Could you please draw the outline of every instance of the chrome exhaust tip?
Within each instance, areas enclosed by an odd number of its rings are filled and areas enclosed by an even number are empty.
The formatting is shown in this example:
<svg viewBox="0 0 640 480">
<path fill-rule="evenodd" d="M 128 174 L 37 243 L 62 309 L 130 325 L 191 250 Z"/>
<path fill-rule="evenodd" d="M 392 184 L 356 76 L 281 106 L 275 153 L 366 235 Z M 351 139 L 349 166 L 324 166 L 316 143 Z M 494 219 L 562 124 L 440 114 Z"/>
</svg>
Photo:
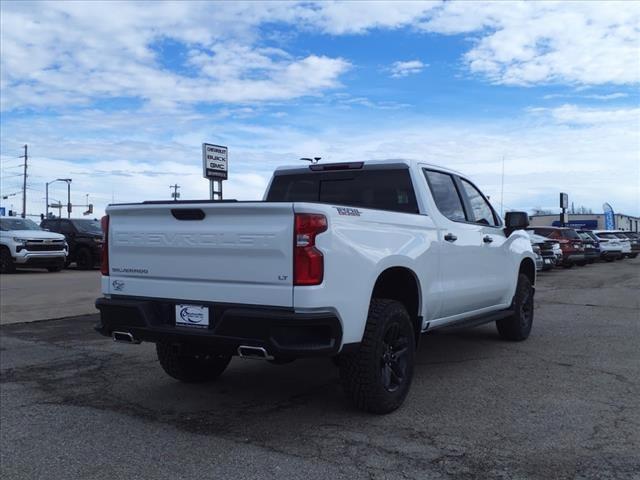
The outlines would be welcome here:
<svg viewBox="0 0 640 480">
<path fill-rule="evenodd" d="M 112 336 L 114 342 L 120 342 L 134 344 L 139 344 L 142 342 L 137 339 L 129 332 L 113 331 Z"/>
<path fill-rule="evenodd" d="M 238 354 L 242 358 L 248 359 L 269 360 L 273 360 L 274 357 L 268 354 L 266 350 L 262 347 L 248 346 L 240 345 L 237 350 Z"/>
</svg>

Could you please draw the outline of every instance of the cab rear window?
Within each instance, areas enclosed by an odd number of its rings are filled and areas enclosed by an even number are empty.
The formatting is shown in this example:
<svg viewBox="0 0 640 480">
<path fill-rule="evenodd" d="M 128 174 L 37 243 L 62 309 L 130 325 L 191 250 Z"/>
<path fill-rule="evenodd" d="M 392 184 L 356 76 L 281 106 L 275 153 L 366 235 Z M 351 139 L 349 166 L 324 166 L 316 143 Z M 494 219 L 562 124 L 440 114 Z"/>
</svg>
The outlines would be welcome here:
<svg viewBox="0 0 640 480">
<path fill-rule="evenodd" d="M 293 174 L 280 174 L 275 176 L 270 187 L 266 200 L 270 202 L 313 202 L 393 211 L 405 213 L 418 213 L 418 205 L 408 169 L 386 170 L 371 170 L 299 173 Z"/>
</svg>

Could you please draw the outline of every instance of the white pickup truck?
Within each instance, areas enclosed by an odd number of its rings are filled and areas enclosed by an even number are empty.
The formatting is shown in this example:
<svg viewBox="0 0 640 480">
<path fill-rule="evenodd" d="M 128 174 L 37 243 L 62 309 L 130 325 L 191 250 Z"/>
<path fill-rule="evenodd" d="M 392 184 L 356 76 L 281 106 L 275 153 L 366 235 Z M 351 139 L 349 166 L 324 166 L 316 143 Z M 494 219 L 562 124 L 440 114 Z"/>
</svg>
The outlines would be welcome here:
<svg viewBox="0 0 640 480">
<path fill-rule="evenodd" d="M 501 338 L 518 341 L 527 338 L 532 327 L 535 265 L 529 237 L 523 230 L 529 223 L 525 212 L 508 212 L 505 226 L 483 194 L 463 174 L 417 161 L 374 161 L 277 168 L 262 202 L 211 201 L 149 202 L 109 206 L 102 223 L 105 234 L 102 271 L 102 297 L 95 302 L 102 316 L 97 331 L 127 343 L 155 342 L 159 361 L 169 376 L 188 382 L 211 380 L 221 375 L 233 355 L 282 363 L 301 357 L 326 356 L 336 360 L 346 393 L 360 410 L 383 414 L 400 407 L 410 389 L 416 348 L 421 334 L 445 327 L 474 325 L 495 321 Z"/>
<path fill-rule="evenodd" d="M 0 273 L 12 273 L 17 268 L 45 268 L 51 272 L 59 272 L 64 268 L 68 252 L 68 245 L 63 235 L 44 230 L 30 219 L 14 217 L 0 217 Z"/>
</svg>

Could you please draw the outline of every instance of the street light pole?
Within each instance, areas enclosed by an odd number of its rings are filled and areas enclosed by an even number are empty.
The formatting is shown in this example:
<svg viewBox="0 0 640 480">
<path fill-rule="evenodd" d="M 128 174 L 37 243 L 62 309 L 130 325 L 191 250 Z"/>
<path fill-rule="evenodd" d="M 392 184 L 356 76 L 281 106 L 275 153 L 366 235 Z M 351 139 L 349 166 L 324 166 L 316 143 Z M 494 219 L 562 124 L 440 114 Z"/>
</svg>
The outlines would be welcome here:
<svg viewBox="0 0 640 480">
<path fill-rule="evenodd" d="M 71 179 L 69 179 L 69 180 L 67 183 L 68 197 L 67 208 L 68 214 L 68 218 L 70 218 L 71 212 L 72 206 L 71 208 L 70 193 L 70 189 Z"/>
<path fill-rule="evenodd" d="M 70 185 L 73 179 L 67 178 L 59 178 L 46 183 L 46 218 L 48 218 L 49 208 L 49 196 L 48 194 L 49 184 L 54 183 L 59 181 L 67 183 L 68 197 L 67 207 L 68 213 L 68 218 L 70 218 L 71 211 L 70 190 Z M 61 212 L 59 208 L 59 218 Z"/>
</svg>

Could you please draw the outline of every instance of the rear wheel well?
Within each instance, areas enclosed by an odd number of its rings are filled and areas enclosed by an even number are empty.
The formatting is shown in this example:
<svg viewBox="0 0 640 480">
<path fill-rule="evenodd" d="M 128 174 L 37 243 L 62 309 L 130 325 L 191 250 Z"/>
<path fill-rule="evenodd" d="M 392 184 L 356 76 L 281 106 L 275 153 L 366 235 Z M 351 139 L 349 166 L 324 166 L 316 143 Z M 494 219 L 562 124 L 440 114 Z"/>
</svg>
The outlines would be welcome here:
<svg viewBox="0 0 640 480">
<path fill-rule="evenodd" d="M 529 258 L 524 258 L 521 263 L 519 270 L 519 274 L 523 274 L 527 276 L 531 283 L 531 285 L 535 285 L 535 277 L 536 279 L 535 271 L 536 271 L 534 262 Z"/>
<path fill-rule="evenodd" d="M 403 267 L 393 267 L 382 272 L 379 276 L 373 289 L 372 298 L 391 299 L 402 303 L 405 307 L 412 321 L 416 335 L 416 342 L 420 336 L 421 328 L 421 317 L 419 316 L 420 300 L 420 292 L 417 278 L 413 271 Z"/>
</svg>

